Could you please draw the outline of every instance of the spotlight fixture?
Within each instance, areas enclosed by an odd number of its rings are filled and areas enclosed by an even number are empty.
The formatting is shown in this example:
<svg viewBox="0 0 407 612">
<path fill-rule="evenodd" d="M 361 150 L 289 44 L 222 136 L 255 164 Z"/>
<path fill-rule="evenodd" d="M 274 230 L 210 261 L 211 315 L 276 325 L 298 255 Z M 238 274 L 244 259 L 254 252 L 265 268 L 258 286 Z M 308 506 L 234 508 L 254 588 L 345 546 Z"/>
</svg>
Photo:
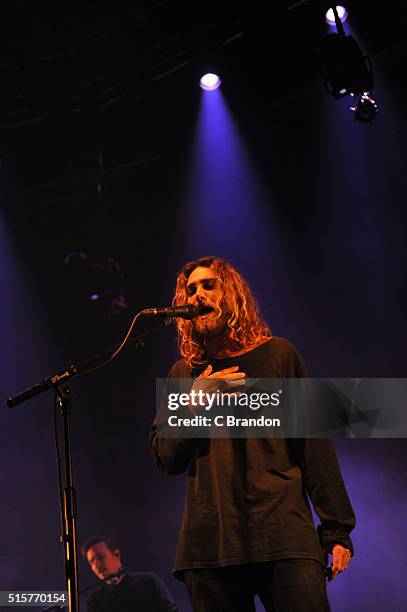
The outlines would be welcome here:
<svg viewBox="0 0 407 612">
<path fill-rule="evenodd" d="M 200 79 L 200 86 L 203 90 L 208 91 L 213 91 L 219 88 L 221 84 L 221 80 L 219 76 L 217 74 L 211 73 L 205 73 Z"/>
<path fill-rule="evenodd" d="M 378 111 L 378 107 L 374 99 L 370 96 L 368 92 L 364 92 L 361 96 L 356 96 L 357 100 L 356 105 L 349 108 L 354 112 L 354 119 L 361 122 L 371 122 L 375 117 Z M 350 94 L 353 96 L 355 94 Z"/>
<path fill-rule="evenodd" d="M 327 91 L 336 99 L 351 94 L 360 98 L 354 110 L 356 119 L 363 121 L 371 121 L 377 113 L 377 105 L 371 97 L 374 84 L 372 65 L 369 56 L 361 50 L 353 36 L 346 36 L 342 25 L 337 6 L 331 9 L 334 15 L 337 33 L 331 33 L 323 39 L 319 50 L 321 74 Z M 361 117 L 369 116 L 369 119 Z"/>
<path fill-rule="evenodd" d="M 331 26 L 335 26 L 336 22 L 335 18 L 335 14 L 333 8 L 331 8 L 326 11 L 325 18 L 326 22 Z M 340 21 L 343 23 L 345 22 L 348 16 L 348 12 L 346 8 L 343 6 L 337 5 L 336 8 Z"/>
</svg>

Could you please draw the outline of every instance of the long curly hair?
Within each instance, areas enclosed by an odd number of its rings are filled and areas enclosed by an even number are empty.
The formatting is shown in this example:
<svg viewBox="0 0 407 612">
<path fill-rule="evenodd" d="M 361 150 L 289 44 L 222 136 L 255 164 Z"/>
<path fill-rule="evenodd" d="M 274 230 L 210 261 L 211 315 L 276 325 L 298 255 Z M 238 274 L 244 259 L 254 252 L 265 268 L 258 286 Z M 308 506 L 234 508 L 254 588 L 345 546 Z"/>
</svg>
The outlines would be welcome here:
<svg viewBox="0 0 407 612">
<path fill-rule="evenodd" d="M 229 315 L 226 322 L 225 342 L 233 351 L 237 351 L 252 347 L 272 335 L 268 326 L 261 317 L 259 307 L 247 282 L 237 270 L 227 261 L 213 256 L 206 256 L 194 261 L 186 263 L 178 274 L 174 297 L 172 301 L 173 305 L 180 305 L 187 302 L 187 286 L 188 278 L 196 267 L 210 267 L 221 281 L 223 289 L 222 305 L 226 308 Z M 189 367 L 207 362 L 204 339 L 195 334 L 190 320 L 178 318 L 177 323 L 179 352 L 184 358 Z"/>
</svg>

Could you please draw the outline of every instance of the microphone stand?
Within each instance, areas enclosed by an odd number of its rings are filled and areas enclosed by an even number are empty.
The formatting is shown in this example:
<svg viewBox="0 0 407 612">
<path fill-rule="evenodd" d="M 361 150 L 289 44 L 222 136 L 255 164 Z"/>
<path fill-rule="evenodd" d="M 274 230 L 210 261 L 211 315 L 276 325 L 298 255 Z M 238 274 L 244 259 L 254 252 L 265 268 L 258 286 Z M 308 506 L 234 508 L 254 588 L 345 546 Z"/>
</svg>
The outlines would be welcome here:
<svg viewBox="0 0 407 612">
<path fill-rule="evenodd" d="M 119 354 L 126 344 L 134 343 L 138 349 L 144 346 L 143 338 L 153 331 L 157 325 L 152 325 L 136 337 L 130 337 L 137 320 L 145 311 L 141 311 L 134 317 L 126 336 L 121 343 L 102 353 L 96 354 L 82 362 L 72 365 L 61 371 L 46 378 L 37 384 L 8 399 L 7 406 L 13 407 L 33 397 L 46 390 L 53 389 L 55 406 L 60 409 L 63 420 L 65 477 L 65 484 L 62 508 L 63 528 L 60 540 L 64 547 L 65 575 L 68 594 L 68 604 L 69 612 L 79 612 L 79 606 L 77 564 L 76 527 L 77 512 L 76 507 L 76 494 L 73 482 L 73 472 L 71 446 L 70 413 L 71 415 L 71 388 L 69 382 L 73 377 L 85 375 L 108 364 Z M 170 324 L 170 318 L 154 318 L 152 322 L 157 322 L 161 327 Z"/>
</svg>

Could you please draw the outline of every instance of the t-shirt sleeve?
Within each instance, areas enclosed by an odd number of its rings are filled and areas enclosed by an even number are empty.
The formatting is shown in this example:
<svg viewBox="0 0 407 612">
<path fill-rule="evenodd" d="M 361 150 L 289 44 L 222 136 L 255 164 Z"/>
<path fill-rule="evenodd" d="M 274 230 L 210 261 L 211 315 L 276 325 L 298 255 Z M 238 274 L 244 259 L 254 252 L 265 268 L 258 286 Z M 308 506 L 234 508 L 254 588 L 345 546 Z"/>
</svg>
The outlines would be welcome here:
<svg viewBox="0 0 407 612">
<path fill-rule="evenodd" d="M 286 378 L 304 378 L 308 377 L 308 371 L 296 347 L 288 340 L 284 338 L 276 337 L 273 339 L 275 346 L 276 346 L 280 361 L 279 367 L 281 375 Z"/>
<path fill-rule="evenodd" d="M 354 552 L 353 545 L 349 535 L 356 523 L 355 517 L 339 467 L 335 451 L 330 440 L 321 438 L 303 439 L 303 458 L 302 471 L 306 489 L 321 523 L 318 527 L 318 533 L 322 547 L 330 552 L 335 544 L 340 544 Z"/>
<path fill-rule="evenodd" d="M 165 417 L 166 411 L 166 399 L 168 391 L 164 389 L 161 405 L 150 431 L 150 449 L 156 466 L 170 475 L 179 474 L 186 471 L 195 455 L 196 443 L 193 438 L 182 437 L 182 427 L 177 427 L 175 435 L 173 431 L 171 437 L 166 437 L 166 430 L 169 426 Z M 179 360 L 171 368 L 167 378 L 167 384 L 173 391 L 175 379 L 188 376 L 185 366 Z"/>
<path fill-rule="evenodd" d="M 355 517 L 342 476 L 334 448 L 330 440 L 326 438 L 302 438 L 294 440 L 294 445 L 298 454 L 306 491 L 321 522 L 317 529 L 321 544 L 324 549 L 330 552 L 335 544 L 340 544 L 354 552 L 353 545 L 349 534 L 355 526 Z M 287 378 L 308 378 L 308 372 L 297 350 L 289 341 L 285 341 L 285 356 L 287 372 Z M 301 387 L 301 396 L 303 393 L 305 387 Z M 310 401 L 308 397 L 306 401 Z"/>
</svg>

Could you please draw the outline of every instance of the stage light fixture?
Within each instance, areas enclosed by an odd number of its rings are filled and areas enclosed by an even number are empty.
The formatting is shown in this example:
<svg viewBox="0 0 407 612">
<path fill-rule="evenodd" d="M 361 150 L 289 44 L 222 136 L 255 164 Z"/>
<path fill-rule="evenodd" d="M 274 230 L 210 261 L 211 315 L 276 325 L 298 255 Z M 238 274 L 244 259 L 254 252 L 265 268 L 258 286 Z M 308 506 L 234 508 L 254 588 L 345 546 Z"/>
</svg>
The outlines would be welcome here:
<svg viewBox="0 0 407 612">
<path fill-rule="evenodd" d="M 378 111 L 378 106 L 374 99 L 370 96 L 368 92 L 364 92 L 362 95 L 356 96 L 357 101 L 355 105 L 349 108 L 354 112 L 354 116 L 355 120 L 362 122 L 371 122 L 375 117 Z M 355 94 L 350 94 L 353 96 Z"/>
<path fill-rule="evenodd" d="M 348 16 L 348 12 L 346 8 L 343 6 L 337 5 L 336 8 L 340 21 L 343 23 L 345 22 Z M 325 18 L 327 23 L 331 26 L 335 26 L 336 22 L 335 20 L 335 16 L 333 8 L 331 8 L 326 11 Z"/>
<path fill-rule="evenodd" d="M 219 88 L 221 84 L 221 80 L 219 76 L 217 74 L 211 73 L 205 73 L 200 79 L 200 86 L 203 90 L 208 91 L 213 91 Z"/>
<path fill-rule="evenodd" d="M 327 91 L 336 99 L 349 95 L 359 96 L 359 100 L 356 106 L 351 108 L 355 113 L 355 119 L 362 121 L 371 121 L 377 113 L 377 105 L 371 96 L 374 85 L 373 72 L 371 61 L 368 55 L 362 51 L 354 38 L 350 35 L 346 36 L 343 27 L 336 5 L 330 9 L 334 12 L 337 32 L 327 35 L 323 40 L 319 48 L 321 74 Z"/>
</svg>

